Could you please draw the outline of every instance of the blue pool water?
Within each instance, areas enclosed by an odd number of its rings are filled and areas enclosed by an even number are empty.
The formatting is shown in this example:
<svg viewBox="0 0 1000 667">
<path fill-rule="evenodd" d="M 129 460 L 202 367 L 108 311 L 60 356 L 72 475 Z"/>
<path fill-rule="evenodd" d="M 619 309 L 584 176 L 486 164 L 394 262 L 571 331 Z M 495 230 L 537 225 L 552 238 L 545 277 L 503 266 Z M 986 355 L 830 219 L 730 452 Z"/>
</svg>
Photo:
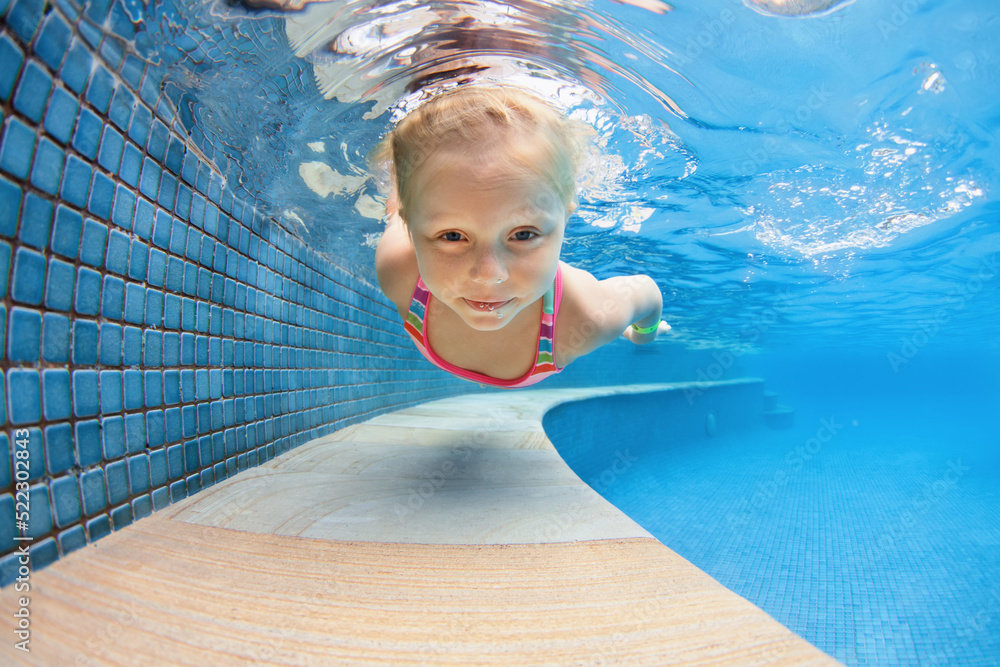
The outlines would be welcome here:
<svg viewBox="0 0 1000 667">
<path fill-rule="evenodd" d="M 982 395 L 983 385 L 955 387 L 948 393 L 891 391 L 876 372 L 865 378 L 870 391 L 843 377 L 842 370 L 822 363 L 800 367 L 824 381 L 807 386 L 787 382 L 777 400 L 794 410 L 794 425 L 773 430 L 764 424 L 760 387 L 730 397 L 718 391 L 677 391 L 567 405 L 546 416 L 546 431 L 566 460 L 583 479 L 668 546 L 832 656 L 849 665 L 993 665 L 1000 661 L 1000 521 L 1000 452 L 994 419 L 995 395 Z"/>
<path fill-rule="evenodd" d="M 15 536 L 31 538 L 39 567 L 182 498 L 321 434 L 382 411 L 466 389 L 423 363 L 374 286 L 373 249 L 380 232 L 384 187 L 365 159 L 384 131 L 423 94 L 472 78 L 524 84 L 596 130 L 582 179 L 580 208 L 569 224 L 563 258 L 602 277 L 646 271 L 661 285 L 672 338 L 641 350 L 616 342 L 592 362 L 577 362 L 555 384 L 762 377 L 795 412 L 794 428 L 721 436 L 689 446 L 655 439 L 663 425 L 651 419 L 635 439 L 656 444 L 643 463 L 602 491 L 676 550 L 848 665 L 1000 664 L 998 437 L 992 418 L 1000 401 L 1000 253 L 997 134 L 1000 127 L 1000 11 L 993 0 L 635 0 L 416 3 L 364 0 L 300 4 L 284 0 L 56 0 L 0 0 L 0 426 L 0 584 L 16 575 Z M 34 511 L 27 528 L 14 521 L 16 481 L 25 481 Z M 815 438 L 825 419 L 838 428 L 809 460 L 796 451 Z M 15 466 L 21 441 L 28 460 L 22 480 Z"/>
</svg>

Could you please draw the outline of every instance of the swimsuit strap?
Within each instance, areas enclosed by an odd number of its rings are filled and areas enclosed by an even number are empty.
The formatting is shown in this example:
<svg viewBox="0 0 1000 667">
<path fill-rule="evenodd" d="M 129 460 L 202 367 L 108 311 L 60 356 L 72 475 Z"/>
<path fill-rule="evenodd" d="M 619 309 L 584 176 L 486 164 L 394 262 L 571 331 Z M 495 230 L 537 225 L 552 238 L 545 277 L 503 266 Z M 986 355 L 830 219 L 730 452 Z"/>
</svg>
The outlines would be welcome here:
<svg viewBox="0 0 1000 667">
<path fill-rule="evenodd" d="M 443 359 L 431 348 L 427 335 L 427 325 L 426 321 L 431 294 L 419 276 L 414 290 L 409 310 L 404 320 L 404 329 L 410 336 L 418 350 L 430 361 L 440 368 L 462 378 L 479 383 L 506 388 L 514 388 L 532 385 L 549 376 L 563 370 L 555 365 L 553 346 L 555 325 L 562 294 L 562 272 L 559 266 L 553 284 L 544 295 L 535 364 L 523 377 L 506 381 L 459 367 Z"/>
</svg>

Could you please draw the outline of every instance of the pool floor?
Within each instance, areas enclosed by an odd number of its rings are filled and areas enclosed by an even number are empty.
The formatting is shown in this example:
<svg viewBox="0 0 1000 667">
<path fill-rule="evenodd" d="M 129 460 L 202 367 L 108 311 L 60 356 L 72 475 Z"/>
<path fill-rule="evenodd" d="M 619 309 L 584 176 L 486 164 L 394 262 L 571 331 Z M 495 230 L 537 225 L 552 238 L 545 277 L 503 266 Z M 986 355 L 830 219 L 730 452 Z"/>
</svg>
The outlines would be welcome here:
<svg viewBox="0 0 1000 667">
<path fill-rule="evenodd" d="M 0 647 L 5 664 L 71 664 L 84 657 L 96 664 L 134 664 L 170 660 L 171 664 L 500 665 L 730 665 L 821 666 L 837 664 L 822 652 L 670 550 L 584 484 L 562 460 L 543 432 L 540 419 L 546 408 L 560 401 L 641 387 L 490 393 L 446 399 L 387 414 L 306 444 L 166 508 L 32 574 L 32 654 L 22 654 L 8 641 Z M 14 608 L 14 588 L 0 590 L 4 608 Z"/>
<path fill-rule="evenodd" d="M 838 404 L 798 412 L 793 430 L 759 432 L 756 436 L 712 439 L 696 447 L 664 442 L 603 494 L 671 548 L 829 654 L 849 665 L 1000 665 L 1000 455 L 997 432 L 981 416 L 989 413 L 958 402 L 953 407 L 936 404 L 899 406 L 897 410 Z"/>
</svg>

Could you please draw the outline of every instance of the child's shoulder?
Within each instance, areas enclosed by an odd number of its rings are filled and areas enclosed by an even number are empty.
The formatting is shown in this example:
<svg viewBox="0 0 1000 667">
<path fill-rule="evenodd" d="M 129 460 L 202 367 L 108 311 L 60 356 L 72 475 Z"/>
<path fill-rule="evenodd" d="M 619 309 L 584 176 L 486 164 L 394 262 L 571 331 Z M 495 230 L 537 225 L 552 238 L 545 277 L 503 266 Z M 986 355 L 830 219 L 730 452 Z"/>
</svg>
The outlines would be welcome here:
<svg viewBox="0 0 1000 667">
<path fill-rule="evenodd" d="M 604 296 L 605 286 L 589 272 L 561 262 L 562 274 L 562 296 L 555 329 L 555 347 L 558 365 L 562 367 L 598 348 L 610 339 L 613 339 L 600 315 L 600 304 L 605 300 Z"/>
<path fill-rule="evenodd" d="M 405 317 L 405 313 L 409 308 L 413 291 L 419 277 L 419 271 L 412 243 L 404 225 L 401 220 L 391 218 L 376 250 L 375 267 L 380 289 L 396 306 L 401 315 Z"/>
</svg>

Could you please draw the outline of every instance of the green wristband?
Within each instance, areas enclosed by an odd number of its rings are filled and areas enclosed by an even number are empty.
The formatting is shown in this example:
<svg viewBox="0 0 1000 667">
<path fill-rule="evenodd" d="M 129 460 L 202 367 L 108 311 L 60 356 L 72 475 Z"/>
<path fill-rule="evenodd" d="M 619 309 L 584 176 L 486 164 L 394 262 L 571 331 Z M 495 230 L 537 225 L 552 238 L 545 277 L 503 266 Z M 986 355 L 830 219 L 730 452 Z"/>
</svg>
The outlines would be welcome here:
<svg viewBox="0 0 1000 667">
<path fill-rule="evenodd" d="M 633 323 L 631 326 L 634 331 L 640 334 L 647 334 L 651 333 L 655 331 L 659 328 L 660 321 L 649 327 L 642 328 Z"/>
</svg>

